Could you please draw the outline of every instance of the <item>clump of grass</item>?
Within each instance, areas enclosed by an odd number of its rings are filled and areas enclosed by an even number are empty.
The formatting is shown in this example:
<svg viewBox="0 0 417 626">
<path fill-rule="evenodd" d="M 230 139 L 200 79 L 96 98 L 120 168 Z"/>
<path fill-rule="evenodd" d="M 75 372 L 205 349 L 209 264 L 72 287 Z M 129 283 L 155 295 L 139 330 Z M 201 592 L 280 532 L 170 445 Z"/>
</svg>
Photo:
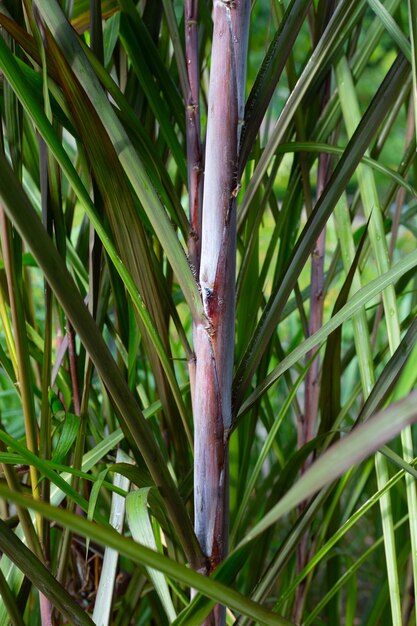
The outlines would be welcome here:
<svg viewBox="0 0 417 626">
<path fill-rule="evenodd" d="M 396 1 L 252 3 L 247 0 L 185 0 L 181 3 L 122 0 L 5 2 L 0 9 L 0 45 L 2 138 L 0 156 L 0 512 L 0 625 L 70 624 L 207 624 L 376 624 L 385 619 L 396 626 L 414 623 L 415 547 L 417 510 L 413 442 L 416 397 L 415 194 L 415 10 Z M 377 58 L 383 80 L 368 78 Z"/>
</svg>

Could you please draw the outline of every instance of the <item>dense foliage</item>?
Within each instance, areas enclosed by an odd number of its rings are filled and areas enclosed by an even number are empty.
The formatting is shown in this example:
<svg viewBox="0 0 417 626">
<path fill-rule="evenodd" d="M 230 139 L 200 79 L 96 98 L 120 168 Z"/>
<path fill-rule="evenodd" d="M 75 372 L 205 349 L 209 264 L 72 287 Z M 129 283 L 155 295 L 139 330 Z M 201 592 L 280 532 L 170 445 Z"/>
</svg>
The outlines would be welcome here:
<svg viewBox="0 0 417 626">
<path fill-rule="evenodd" d="M 417 619 L 417 513 L 412 424 L 416 419 L 417 337 L 415 155 L 417 6 L 413 0 L 252 0 L 246 78 L 239 23 L 231 20 L 230 32 L 213 29 L 213 2 L 206 0 L 5 0 L 0 3 L 1 128 L 0 173 L 0 625 L 95 624 L 105 625 L 192 624 L 342 625 L 413 624 Z M 198 465 L 193 479 L 194 453 L 212 458 L 198 411 L 212 392 L 212 376 L 198 371 L 200 329 L 234 367 L 233 384 L 221 373 L 227 399 L 230 422 L 221 424 L 223 465 L 219 480 L 226 491 L 222 545 L 215 555 L 201 537 L 201 518 L 194 533 L 194 498 L 211 478 Z M 214 93 L 212 68 L 224 67 L 216 82 L 223 112 L 239 127 L 220 137 L 217 148 L 237 155 L 227 162 L 228 210 L 223 244 L 236 236 L 221 268 L 236 266 L 236 290 L 232 273 L 225 277 L 221 299 L 199 276 L 201 242 L 216 238 L 206 217 L 211 210 L 213 147 L 206 139 Z M 246 0 L 215 0 L 224 17 L 239 15 Z M 220 338 L 211 321 L 225 309 L 232 323 Z"/>
</svg>

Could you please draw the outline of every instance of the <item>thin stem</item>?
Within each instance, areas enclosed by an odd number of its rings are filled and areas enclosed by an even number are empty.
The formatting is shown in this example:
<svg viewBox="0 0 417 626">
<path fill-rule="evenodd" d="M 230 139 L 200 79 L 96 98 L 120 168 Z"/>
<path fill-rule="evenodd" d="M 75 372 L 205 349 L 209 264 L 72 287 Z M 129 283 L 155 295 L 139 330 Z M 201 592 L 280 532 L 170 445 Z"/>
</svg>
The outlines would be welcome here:
<svg viewBox="0 0 417 626">
<path fill-rule="evenodd" d="M 28 449 L 36 455 L 38 451 L 37 440 L 37 426 L 33 396 L 32 379 L 29 356 L 29 351 L 25 327 L 25 321 L 21 293 L 21 281 L 17 275 L 17 268 L 20 264 L 15 262 L 13 251 L 13 238 L 12 229 L 3 209 L 0 209 L 0 226 L 2 242 L 2 248 L 8 287 L 9 297 L 12 316 L 18 368 L 18 382 L 22 403 L 27 443 Z M 32 484 L 32 491 L 35 497 L 39 496 L 38 474 L 35 468 L 31 466 L 30 473 Z"/>
<path fill-rule="evenodd" d="M 38 537 L 34 528 L 31 517 L 28 510 L 20 506 L 16 506 L 16 510 L 28 548 L 42 560 L 42 552 Z M 5 463 L 0 465 L 5 477 L 8 487 L 12 490 L 16 492 L 20 491 L 20 484 L 17 478 L 13 467 Z M 8 448 L 0 441 L 0 452 L 6 452 Z"/>
<path fill-rule="evenodd" d="M 188 241 L 188 255 L 193 271 L 197 278 L 200 268 L 202 207 L 203 187 L 203 174 L 202 151 L 200 131 L 200 112 L 199 101 L 200 89 L 199 85 L 200 81 L 198 43 L 198 0 L 185 0 L 184 5 L 185 37 L 185 53 L 187 78 L 186 115 L 186 139 L 190 227 Z M 194 352 L 188 362 L 192 407 L 195 402 L 196 360 Z M 195 343 L 195 326 L 193 321 L 193 335 Z"/>
<path fill-rule="evenodd" d="M 184 8 L 185 30 L 185 44 L 186 66 L 188 81 L 188 87 L 186 105 L 186 124 L 187 158 L 189 199 L 190 230 L 188 244 L 189 258 L 196 276 L 198 276 L 200 264 L 203 178 L 202 153 L 200 130 L 200 109 L 199 105 L 200 83 L 198 44 L 198 0 L 185 0 Z"/>
</svg>

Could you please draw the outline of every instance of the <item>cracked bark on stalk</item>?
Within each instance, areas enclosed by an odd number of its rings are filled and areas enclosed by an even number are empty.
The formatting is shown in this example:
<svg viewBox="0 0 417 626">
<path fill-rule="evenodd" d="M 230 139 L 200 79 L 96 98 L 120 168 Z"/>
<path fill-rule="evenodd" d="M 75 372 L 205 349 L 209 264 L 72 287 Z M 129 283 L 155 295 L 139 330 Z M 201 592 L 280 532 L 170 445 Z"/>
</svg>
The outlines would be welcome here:
<svg viewBox="0 0 417 626">
<path fill-rule="evenodd" d="M 231 394 L 234 352 L 236 238 L 236 197 L 238 189 L 237 172 L 239 121 L 243 114 L 248 26 L 250 11 L 250 0 L 225 1 L 215 0 L 213 11 L 214 28 L 209 91 L 201 244 L 199 279 L 206 318 L 205 322 L 196 322 L 194 330 L 196 361 L 196 382 L 194 404 L 195 444 L 194 484 L 195 490 L 195 530 L 203 551 L 207 558 L 207 573 L 212 572 L 226 555 L 228 540 L 228 435 L 231 423 Z M 221 625 L 225 620 L 224 608 L 216 607 L 211 616 L 203 623 Z"/>
</svg>

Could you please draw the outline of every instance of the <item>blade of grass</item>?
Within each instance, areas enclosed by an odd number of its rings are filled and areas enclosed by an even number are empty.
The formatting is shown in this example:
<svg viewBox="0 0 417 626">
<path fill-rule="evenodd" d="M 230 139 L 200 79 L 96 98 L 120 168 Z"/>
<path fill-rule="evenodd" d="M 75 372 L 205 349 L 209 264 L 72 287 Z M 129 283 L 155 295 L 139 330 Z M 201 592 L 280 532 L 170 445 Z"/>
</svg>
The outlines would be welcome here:
<svg viewBox="0 0 417 626">
<path fill-rule="evenodd" d="M 372 251 L 375 257 L 379 273 L 383 275 L 389 268 L 389 259 L 381 210 L 375 182 L 372 171 L 365 166 L 359 165 L 357 170 L 359 187 L 365 214 L 369 222 L 369 233 Z M 398 577 L 396 568 L 395 545 L 390 498 L 381 499 L 381 512 L 384 528 L 387 569 L 388 568 L 391 603 L 394 624 L 402 624 Z M 352 136 L 358 124 L 361 117 L 352 77 L 346 57 L 342 57 L 336 67 L 336 77 L 341 103 L 341 107 L 347 130 L 348 136 Z M 400 329 L 395 291 L 392 285 L 386 287 L 382 293 L 386 323 L 391 354 L 393 354 L 400 343 Z M 409 509 L 411 538 L 413 555 L 417 549 L 417 493 L 413 479 L 408 474 L 406 478 L 407 500 Z M 377 455 L 376 462 L 378 485 L 382 486 L 384 480 L 388 480 L 388 471 L 385 459 Z M 412 458 L 411 452 L 413 447 L 411 429 L 406 429 L 401 435 L 402 444 L 406 460 Z M 417 577 L 417 558 L 413 557 L 413 572 Z"/>
<path fill-rule="evenodd" d="M 112 604 L 112 600 L 116 575 L 117 564 L 119 556 L 118 552 L 110 548 L 106 548 L 105 550 L 99 584 L 96 597 L 92 619 L 97 626 L 107 626 L 110 622 Z M 123 529 L 125 513 L 125 498 L 113 492 L 112 499 L 112 503 L 109 521 L 111 526 L 117 530 L 117 532 L 122 533 Z M 114 485 L 117 487 L 126 491 L 129 489 L 130 481 L 119 474 L 115 473 L 114 478 Z M 132 462 L 131 458 L 119 449 L 116 456 L 116 462 Z"/>
<path fill-rule="evenodd" d="M 38 4 L 41 15 L 57 42 L 78 79 L 83 86 L 95 109 L 100 111 L 102 121 L 116 150 L 120 161 L 152 225 L 159 240 L 162 244 L 172 267 L 181 286 L 186 300 L 193 314 L 197 319 L 201 319 L 203 313 L 201 300 L 194 277 L 191 271 L 182 248 L 169 221 L 168 217 L 155 192 L 141 161 L 138 156 L 105 95 L 78 41 L 65 18 L 57 2 L 53 0 L 41 0 Z"/>
<path fill-rule="evenodd" d="M 415 120 L 415 132 L 417 135 L 417 3 L 413 0 L 408 0 L 408 9 L 409 23 L 411 47 L 411 61 L 413 80 L 413 100 Z"/>
<path fill-rule="evenodd" d="M 122 12 L 120 20 L 120 38 L 146 96 L 148 102 L 153 111 L 155 116 L 158 121 L 160 130 L 176 162 L 183 181 L 187 181 L 187 171 L 183 153 L 174 125 L 172 124 L 170 112 L 167 105 L 160 96 L 158 86 L 153 79 L 150 71 L 143 59 L 137 55 L 137 40 L 132 23 L 128 16 Z"/>
<path fill-rule="evenodd" d="M 6 46 L 0 40 L 0 63 L 30 115 L 34 117 L 35 122 L 48 145 L 51 149 L 73 186 L 104 246 L 115 266 L 131 296 L 140 317 L 152 342 L 155 347 L 179 407 L 183 407 L 183 403 L 178 390 L 178 386 L 174 377 L 171 364 L 167 356 L 166 351 L 148 310 L 140 295 L 132 277 L 122 262 L 110 238 L 97 215 L 96 210 L 86 190 L 76 172 L 68 156 L 59 141 L 38 103 L 33 97 Z"/>
<path fill-rule="evenodd" d="M 175 422 L 174 407 L 178 408 L 186 434 L 191 446 L 192 436 L 188 421 L 188 415 L 171 366 L 169 346 L 166 337 L 166 324 L 160 295 L 167 291 L 162 284 L 164 279 L 160 276 L 162 283 L 158 289 L 158 273 L 153 270 L 154 266 L 153 259 L 142 223 L 138 220 L 133 200 L 121 166 L 96 112 L 92 109 L 91 104 L 72 73 L 55 42 L 48 36 L 48 48 L 60 66 L 68 101 L 70 102 L 75 122 L 91 162 L 95 180 L 100 191 L 103 202 L 122 257 L 133 276 L 153 319 L 160 338 L 166 338 L 155 354 L 154 347 L 145 334 L 143 339 L 167 418 L 174 443 L 181 454 L 185 455 L 180 428 Z M 146 325 L 142 326 L 142 316 L 138 316 L 141 329 L 146 331 Z M 89 123 L 85 125 L 85 113 L 89 110 Z M 165 369 L 168 373 L 165 381 L 164 373 Z M 171 388 L 175 401 L 169 393 Z"/>
<path fill-rule="evenodd" d="M 90 0 L 78 0 L 72 4 L 71 23 L 78 32 L 81 33 L 85 31 L 90 25 Z M 101 0 L 101 10 L 103 19 L 106 19 L 120 9 L 117 0 Z"/>
<path fill-rule="evenodd" d="M 0 569 L 0 594 L 4 603 L 10 619 L 12 626 L 25 626 L 23 618 L 16 603 L 16 601 L 10 589 L 2 571 Z"/>
<path fill-rule="evenodd" d="M 369 5 L 384 25 L 385 28 L 404 55 L 411 64 L 411 55 L 410 44 L 407 38 L 398 26 L 393 17 L 383 4 L 378 0 L 367 0 Z"/>
<path fill-rule="evenodd" d="M 362 504 L 358 510 L 354 512 L 314 555 L 302 572 L 300 572 L 282 596 L 277 604 L 275 608 L 278 609 L 281 604 L 285 602 L 286 598 L 296 590 L 297 586 L 309 572 L 311 572 L 316 565 L 318 565 L 325 556 L 358 522 L 369 510 L 379 502 L 381 498 L 393 488 L 404 476 L 404 471 L 399 471 L 380 489 L 373 494 L 366 502 Z"/>
<path fill-rule="evenodd" d="M 259 474 L 273 443 L 279 428 L 291 405 L 300 385 L 304 379 L 307 371 L 311 364 L 311 358 L 294 384 L 280 411 L 273 424 L 263 445 L 256 462 L 255 466 L 245 487 L 244 493 L 239 503 L 239 507 L 234 520 L 234 524 L 231 533 L 230 540 L 232 547 L 234 544 L 234 540 L 240 523 Z"/>
<path fill-rule="evenodd" d="M 351 579 L 374 551 L 384 543 L 384 537 L 382 536 L 373 542 L 372 546 L 357 558 L 357 560 L 349 567 L 346 570 L 340 578 L 318 603 L 308 615 L 304 622 L 303 621 L 304 626 L 309 626 L 315 623 L 314 620 L 316 619 L 320 612 L 337 592 Z M 394 525 L 394 531 L 401 527 L 408 519 L 408 516 L 406 515 Z"/>
<path fill-rule="evenodd" d="M 281 144 L 277 147 L 276 154 L 284 154 L 294 152 L 315 152 L 342 156 L 345 148 L 340 147 L 324 143 L 316 142 L 290 142 Z M 417 196 L 416 191 L 411 184 L 406 181 L 398 172 L 387 167 L 383 163 L 371 158 L 365 154 L 361 159 L 361 163 L 368 165 L 373 169 L 381 173 L 390 178 L 403 188 L 410 194 L 415 197 Z"/>
<path fill-rule="evenodd" d="M 183 97 L 186 101 L 189 88 L 189 85 L 185 60 L 175 14 L 173 4 L 168 0 L 162 0 L 165 14 L 172 42 L 176 62 L 178 70 L 179 80 L 181 87 Z"/>
<path fill-rule="evenodd" d="M 84 472 L 87 472 L 111 450 L 123 440 L 124 436 L 120 428 L 102 441 L 94 448 L 84 455 L 82 465 Z M 14 595 L 18 595 L 23 579 L 23 573 L 3 554 L 0 563 L 2 572 L 5 574 L 9 585 Z M 66 490 L 63 491 L 52 483 L 51 487 L 50 502 L 56 506 L 60 505 L 64 499 Z M 0 603 L 0 624 L 3 626 L 8 626 L 9 622 L 7 612 L 4 605 Z M 70 482 L 72 474 L 65 471 L 61 474 L 61 478 L 67 482 Z M 154 412 L 156 407 L 153 407 L 145 413 L 149 418 Z M 31 523 L 29 512 L 24 509 L 21 509 L 27 513 L 29 523 Z M 21 534 L 18 528 L 17 534 L 21 538 Z M 157 410 L 161 407 L 157 403 Z"/>
<path fill-rule="evenodd" d="M 152 28 L 146 24 L 146 18 L 145 14 L 141 17 L 137 9 L 133 0 L 119 0 L 119 4 L 129 21 L 134 31 L 135 38 L 140 50 L 140 55 L 145 59 L 150 71 L 155 78 L 158 85 L 159 90 L 164 94 L 164 98 L 168 104 L 170 110 L 174 115 L 175 121 L 184 136 L 185 129 L 184 110 L 180 92 L 179 92 L 177 83 L 162 61 L 152 33 Z M 158 13 L 158 21 L 162 16 L 162 5 L 156 5 Z"/>
<path fill-rule="evenodd" d="M 93 622 L 87 614 L 75 601 L 70 595 L 55 579 L 47 569 L 33 554 L 15 535 L 1 519 L 0 522 L 0 545 L 2 552 L 8 556 L 33 583 L 71 623 L 77 626 L 92 626 Z"/>
<path fill-rule="evenodd" d="M 321 488 L 342 475 L 347 469 L 363 460 L 397 435 L 408 425 L 414 422 L 417 418 L 415 403 L 417 398 L 417 392 L 413 392 L 405 399 L 376 414 L 373 418 L 360 426 L 344 437 L 325 452 L 284 496 L 246 536 L 240 545 L 244 545 L 251 541 L 286 513 L 293 509 L 301 502 L 316 493 Z"/>
<path fill-rule="evenodd" d="M 407 65 L 404 58 L 399 58 L 393 65 L 373 100 L 345 151 L 344 155 L 337 165 L 329 183 L 317 204 L 291 254 L 285 274 L 273 299 L 265 310 L 247 350 L 238 367 L 235 377 L 235 408 L 238 409 L 258 363 L 279 319 L 288 297 L 307 258 L 314 242 L 329 216 L 368 145 L 376 130 L 394 101 L 405 76 Z"/>
<path fill-rule="evenodd" d="M 72 280 L 65 265 L 53 246 L 47 234 L 15 178 L 6 160 L 0 154 L 0 197 L 7 211 L 42 268 L 48 281 L 85 346 L 123 419 L 122 424 L 141 452 L 157 485 L 165 495 L 167 506 L 181 542 L 190 561 L 199 563 L 202 559 L 201 550 L 191 526 L 190 520 L 160 451 L 138 405 L 108 349 L 97 326 L 92 318 Z"/>
<path fill-rule="evenodd" d="M 21 505 L 37 511 L 47 518 L 55 521 L 70 529 L 75 533 L 85 536 L 99 543 L 113 548 L 134 561 L 159 570 L 175 580 L 200 591 L 214 600 L 235 610 L 239 613 L 244 614 L 263 625 L 268 626 L 293 626 L 291 622 L 249 600 L 238 592 L 212 579 L 202 575 L 152 550 L 136 543 L 132 540 L 121 536 L 113 529 L 99 526 L 84 519 L 61 509 L 52 507 L 23 495 L 12 492 L 0 483 L 0 496 Z M 193 622 L 195 626 L 199 623 Z"/>
<path fill-rule="evenodd" d="M 131 492 L 126 499 L 126 513 L 129 526 L 133 539 L 142 545 L 146 546 L 155 551 L 157 551 L 156 543 L 147 508 L 148 500 L 149 488 L 144 488 Z M 176 614 L 169 591 L 167 582 L 163 574 L 157 570 L 148 567 L 147 571 L 164 608 L 166 615 L 170 622 L 175 620 Z"/>
<path fill-rule="evenodd" d="M 327 27 L 313 52 L 296 85 L 289 96 L 259 161 L 252 175 L 240 208 L 240 213 L 244 216 L 251 203 L 257 188 L 260 184 L 275 153 L 277 147 L 284 137 L 293 118 L 295 111 L 315 78 L 318 71 L 323 69 L 323 60 L 328 58 L 336 43 L 340 44 L 340 36 L 350 18 L 350 10 L 354 2 L 350 0 L 344 0 L 337 7 Z"/>
<path fill-rule="evenodd" d="M 240 416 L 247 412 L 253 404 L 287 369 L 293 365 L 306 354 L 308 350 L 319 344 L 342 323 L 351 317 L 383 290 L 386 286 L 393 283 L 410 269 L 417 264 L 417 253 L 412 253 L 395 265 L 385 274 L 375 279 L 362 288 L 351 297 L 346 305 L 335 315 L 318 331 L 298 346 L 270 372 L 263 382 L 255 389 L 242 405 L 237 416 Z"/>
<path fill-rule="evenodd" d="M 299 31 L 303 22 L 311 0 L 292 0 L 273 38 L 248 98 L 245 109 L 245 122 L 242 130 L 240 154 L 239 153 L 240 169 L 243 171 L 266 111 L 279 80 Z"/>
</svg>

